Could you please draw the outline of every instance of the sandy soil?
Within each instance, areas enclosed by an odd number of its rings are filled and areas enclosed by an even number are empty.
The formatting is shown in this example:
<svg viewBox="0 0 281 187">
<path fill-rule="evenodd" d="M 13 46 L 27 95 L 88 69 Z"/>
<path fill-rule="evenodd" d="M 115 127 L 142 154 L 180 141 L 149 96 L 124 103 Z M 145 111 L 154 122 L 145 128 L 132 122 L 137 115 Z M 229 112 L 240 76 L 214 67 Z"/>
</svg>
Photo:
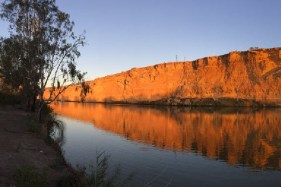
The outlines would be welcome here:
<svg viewBox="0 0 281 187">
<path fill-rule="evenodd" d="M 46 144 L 42 138 L 35 134 L 28 131 L 27 122 L 28 114 L 21 110 L 14 107 L 8 106 L 0 106 L 0 186 L 14 186 L 15 182 L 15 174 L 17 169 L 21 168 L 25 166 L 32 167 L 39 173 L 44 173 L 52 186 L 63 176 L 69 174 L 69 170 L 62 161 L 61 156 L 51 147 Z"/>
</svg>

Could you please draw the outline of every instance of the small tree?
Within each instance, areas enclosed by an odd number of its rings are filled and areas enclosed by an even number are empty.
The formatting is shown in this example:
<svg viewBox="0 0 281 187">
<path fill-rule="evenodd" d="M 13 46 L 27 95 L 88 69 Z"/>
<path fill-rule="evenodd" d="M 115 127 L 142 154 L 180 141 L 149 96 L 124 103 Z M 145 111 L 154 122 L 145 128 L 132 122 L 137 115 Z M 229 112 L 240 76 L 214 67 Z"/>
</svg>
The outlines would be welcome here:
<svg viewBox="0 0 281 187">
<path fill-rule="evenodd" d="M 222 85 L 218 83 L 214 85 L 211 90 L 212 91 L 212 95 L 214 100 L 217 100 L 217 98 L 222 97 L 224 91 L 222 86 L 220 86 Z"/>
<path fill-rule="evenodd" d="M 19 85 L 14 85 L 28 88 L 26 92 L 32 91 L 33 98 L 39 97 L 40 100 L 38 117 L 40 118 L 41 114 L 41 110 L 44 104 L 44 93 L 47 86 L 51 87 L 46 103 L 48 104 L 52 102 L 71 85 L 84 81 L 85 74 L 77 70 L 75 61 L 80 55 L 78 48 L 84 45 L 85 38 L 83 34 L 78 36 L 74 34 L 73 30 L 74 22 L 70 21 L 70 15 L 59 10 L 55 3 L 55 0 L 6 0 L 1 5 L 1 18 L 10 23 L 10 37 L 1 41 L 3 48 L 0 56 L 5 65 L 2 68 L 6 81 L 14 83 L 18 81 L 14 80 L 20 78 Z M 10 75 L 9 72 L 17 74 L 24 73 L 18 77 Z M 8 48 L 10 43 L 12 47 Z"/>
<path fill-rule="evenodd" d="M 193 72 L 193 77 L 194 77 L 193 81 L 191 85 L 192 86 L 192 90 L 193 94 L 195 94 L 197 96 L 202 97 L 202 93 L 203 91 L 200 85 L 200 80 L 202 79 L 202 75 L 201 77 L 197 72 Z"/>
</svg>

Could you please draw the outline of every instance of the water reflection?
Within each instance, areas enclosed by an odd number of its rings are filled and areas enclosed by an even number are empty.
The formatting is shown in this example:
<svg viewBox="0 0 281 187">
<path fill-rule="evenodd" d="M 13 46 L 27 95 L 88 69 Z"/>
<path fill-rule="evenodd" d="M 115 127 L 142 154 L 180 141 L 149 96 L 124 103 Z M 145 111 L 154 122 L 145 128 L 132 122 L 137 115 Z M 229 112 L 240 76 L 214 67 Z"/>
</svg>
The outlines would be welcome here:
<svg viewBox="0 0 281 187">
<path fill-rule="evenodd" d="M 257 169 L 271 169 L 280 170 L 281 166 L 281 122 L 280 109 L 262 110 L 255 111 L 238 109 L 220 109 L 215 110 L 206 108 L 202 109 L 180 108 L 156 108 L 149 107 L 91 104 L 67 103 L 55 103 L 52 107 L 56 113 L 83 121 L 90 122 L 97 128 L 112 132 L 128 139 L 154 145 L 159 148 L 177 151 L 194 151 L 211 159 L 219 159 L 224 160 L 231 165 L 241 165 L 251 167 Z"/>
</svg>

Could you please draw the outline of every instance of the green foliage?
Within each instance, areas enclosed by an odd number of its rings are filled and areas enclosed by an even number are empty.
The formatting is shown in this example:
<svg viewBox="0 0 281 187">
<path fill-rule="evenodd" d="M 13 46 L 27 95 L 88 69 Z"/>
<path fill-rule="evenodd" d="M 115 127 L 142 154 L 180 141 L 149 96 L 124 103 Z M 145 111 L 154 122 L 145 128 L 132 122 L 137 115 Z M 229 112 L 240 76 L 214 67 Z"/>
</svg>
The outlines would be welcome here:
<svg viewBox="0 0 281 187">
<path fill-rule="evenodd" d="M 29 97 L 35 94 L 36 90 L 38 89 L 38 85 L 39 75 L 36 68 L 35 68 L 33 63 L 29 60 L 32 56 L 36 55 L 33 50 L 28 48 L 27 45 L 31 45 L 31 42 L 26 42 L 26 45 L 22 45 L 23 37 L 14 35 L 9 38 L 3 39 L 3 37 L 0 41 L 0 74 L 2 74 L 4 83 L 10 86 L 15 92 L 19 92 L 23 93 L 25 97 Z"/>
<path fill-rule="evenodd" d="M 82 86 L 80 94 L 81 100 L 81 102 L 84 102 L 86 96 L 90 91 L 90 87 L 86 82 L 82 82 L 81 86 L 82 84 Z"/>
<path fill-rule="evenodd" d="M 76 59 L 80 56 L 79 47 L 84 45 L 85 38 L 84 34 L 76 36 L 73 30 L 74 23 L 70 19 L 70 15 L 60 10 L 56 4 L 55 0 L 30 0 L 26 1 L 12 0 L 5 0 L 1 5 L 0 17 L 4 20 L 10 23 L 10 38 L 1 38 L 0 43 L 0 75 L 2 75 L 6 83 L 11 85 L 13 89 L 21 92 L 27 99 L 31 100 L 39 95 L 40 101 L 40 108 L 43 103 L 43 97 L 46 86 L 51 85 L 50 95 L 48 101 L 54 101 L 69 85 L 83 82 L 86 74 L 76 69 Z"/>
<path fill-rule="evenodd" d="M 37 173 L 34 168 L 33 168 L 29 166 L 24 166 L 20 168 L 16 171 L 15 178 L 15 180 L 17 184 L 17 186 L 22 187 L 45 187 L 49 186 L 46 177 L 46 175 Z"/>
</svg>

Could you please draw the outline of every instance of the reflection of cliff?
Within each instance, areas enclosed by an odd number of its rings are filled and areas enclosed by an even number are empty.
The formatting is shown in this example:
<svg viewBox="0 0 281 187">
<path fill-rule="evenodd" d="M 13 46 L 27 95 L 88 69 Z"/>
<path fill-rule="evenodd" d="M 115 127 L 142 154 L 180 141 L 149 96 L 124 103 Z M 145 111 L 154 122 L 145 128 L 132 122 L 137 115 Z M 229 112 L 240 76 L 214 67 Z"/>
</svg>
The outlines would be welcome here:
<svg viewBox="0 0 281 187">
<path fill-rule="evenodd" d="M 212 159 L 221 159 L 225 160 L 230 164 L 241 164 L 264 169 L 270 168 L 277 169 L 281 169 L 281 121 L 280 110 L 241 113 L 235 112 L 222 113 L 218 111 L 208 112 L 191 111 L 183 108 L 177 109 L 168 108 L 164 109 L 159 109 L 144 107 L 104 105 L 100 104 L 56 103 L 53 107 L 56 113 L 78 119 L 83 121 L 92 122 L 95 127 L 120 135 L 132 140 L 154 145 L 160 148 L 181 151 L 195 151 Z"/>
<path fill-rule="evenodd" d="M 86 101 L 111 102 L 125 102 L 136 103 L 141 102 L 150 103 L 159 102 L 166 104 L 181 104 L 188 105 L 193 104 L 190 98 L 210 98 L 215 101 L 220 98 L 230 98 L 235 99 L 239 98 L 256 100 L 264 102 L 275 102 L 281 104 L 281 48 L 273 48 L 271 49 L 258 49 L 242 52 L 232 52 L 228 54 L 220 56 L 208 57 L 190 62 L 177 62 L 165 63 L 142 68 L 134 68 L 128 71 L 100 78 L 89 82 L 90 88 L 90 93 L 83 99 Z M 80 101 L 80 86 L 72 86 L 59 98 L 65 100 Z M 221 105 L 233 105 L 233 101 L 229 102 L 219 102 Z M 210 105 L 210 100 L 205 103 L 201 103 L 201 105 L 206 104 Z"/>
</svg>

